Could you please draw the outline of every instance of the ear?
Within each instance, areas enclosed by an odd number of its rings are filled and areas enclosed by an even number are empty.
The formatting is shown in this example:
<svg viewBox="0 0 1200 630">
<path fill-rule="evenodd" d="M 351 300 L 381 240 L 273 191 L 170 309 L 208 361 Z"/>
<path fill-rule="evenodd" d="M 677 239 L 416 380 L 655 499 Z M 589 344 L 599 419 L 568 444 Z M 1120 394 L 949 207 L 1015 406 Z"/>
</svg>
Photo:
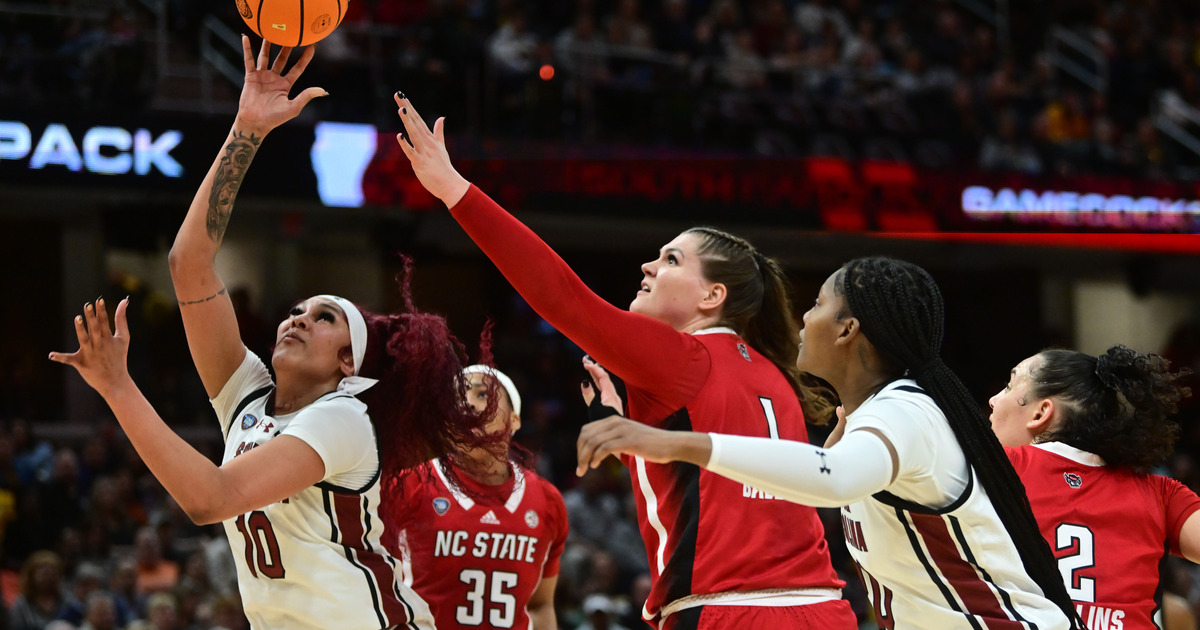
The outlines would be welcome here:
<svg viewBox="0 0 1200 630">
<path fill-rule="evenodd" d="M 353 375 L 354 371 L 353 353 L 350 347 L 347 346 L 339 350 L 338 356 L 340 364 L 339 367 L 344 377 L 348 377 Z"/>
<path fill-rule="evenodd" d="M 514 434 L 520 429 L 521 425 L 521 420 L 520 415 L 514 412 L 510 412 L 510 420 L 509 424 L 510 434 Z"/>
<path fill-rule="evenodd" d="M 1033 413 L 1026 426 L 1030 433 L 1034 436 L 1040 435 L 1052 429 L 1057 419 L 1055 413 L 1056 408 L 1053 400 L 1049 398 L 1040 400 L 1033 409 Z"/>
<path fill-rule="evenodd" d="M 724 303 L 728 294 L 726 285 L 718 282 L 709 286 L 706 294 L 701 300 L 699 307 L 701 311 L 707 314 L 712 314 L 720 310 Z"/>
<path fill-rule="evenodd" d="M 849 316 L 836 323 L 840 325 L 837 338 L 835 340 L 835 345 L 845 345 L 850 343 L 861 336 L 861 327 L 856 317 Z"/>
</svg>

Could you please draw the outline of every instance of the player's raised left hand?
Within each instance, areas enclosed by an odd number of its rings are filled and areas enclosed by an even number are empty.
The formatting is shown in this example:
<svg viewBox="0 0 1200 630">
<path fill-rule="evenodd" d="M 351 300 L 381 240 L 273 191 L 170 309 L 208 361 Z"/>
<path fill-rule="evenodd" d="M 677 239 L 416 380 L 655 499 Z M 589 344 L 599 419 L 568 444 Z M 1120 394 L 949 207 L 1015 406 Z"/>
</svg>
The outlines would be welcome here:
<svg viewBox="0 0 1200 630">
<path fill-rule="evenodd" d="M 90 386 L 103 396 L 107 396 L 118 384 L 129 380 L 127 368 L 127 356 L 129 344 L 129 335 L 126 314 L 129 299 L 125 298 L 118 305 L 115 312 L 115 332 L 111 332 L 110 322 L 104 300 L 100 297 L 95 304 L 89 303 L 85 305 L 83 314 L 75 317 L 74 324 L 80 347 L 75 353 L 50 352 L 49 360 L 73 366 Z"/>
</svg>

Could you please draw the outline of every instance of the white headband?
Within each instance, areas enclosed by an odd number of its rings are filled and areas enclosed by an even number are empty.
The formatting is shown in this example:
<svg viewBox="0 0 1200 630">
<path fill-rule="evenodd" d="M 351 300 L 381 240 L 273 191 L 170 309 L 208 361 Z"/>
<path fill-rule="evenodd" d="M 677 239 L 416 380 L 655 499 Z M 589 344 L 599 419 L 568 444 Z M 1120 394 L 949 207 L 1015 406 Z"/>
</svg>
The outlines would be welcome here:
<svg viewBox="0 0 1200 630">
<path fill-rule="evenodd" d="M 377 379 L 358 376 L 365 355 L 368 333 L 364 317 L 358 308 L 350 301 L 334 295 L 323 294 L 316 297 L 333 302 L 342 310 L 348 323 L 353 361 L 353 375 L 342 379 L 338 386 L 338 390 L 352 395 L 356 395 L 377 383 Z"/>
<path fill-rule="evenodd" d="M 484 365 L 477 364 L 469 366 L 463 369 L 463 375 L 478 374 L 483 374 L 491 376 L 503 387 L 509 398 L 514 413 L 520 416 L 521 410 L 521 398 L 515 385 L 511 379 L 502 372 L 494 368 Z"/>
</svg>

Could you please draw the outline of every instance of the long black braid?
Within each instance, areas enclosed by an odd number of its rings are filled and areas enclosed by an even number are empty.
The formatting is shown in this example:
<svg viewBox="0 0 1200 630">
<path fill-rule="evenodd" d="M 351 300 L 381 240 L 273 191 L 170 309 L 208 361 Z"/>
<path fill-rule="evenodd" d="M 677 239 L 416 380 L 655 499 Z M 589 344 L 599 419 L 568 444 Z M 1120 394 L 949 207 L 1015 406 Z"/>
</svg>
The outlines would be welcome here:
<svg viewBox="0 0 1200 630">
<path fill-rule="evenodd" d="M 914 379 L 945 414 L 969 464 L 973 468 L 1019 553 L 1026 571 L 1035 581 L 1048 599 L 1054 602 L 1075 625 L 1082 626 L 1048 545 L 1041 535 L 1023 486 L 983 413 L 959 378 L 939 359 L 944 329 L 944 306 L 940 290 L 929 273 L 915 264 L 884 257 L 854 259 L 844 267 L 840 281 L 834 283 L 845 296 L 851 314 L 858 319 L 864 335 L 878 351 L 891 371 Z"/>
</svg>

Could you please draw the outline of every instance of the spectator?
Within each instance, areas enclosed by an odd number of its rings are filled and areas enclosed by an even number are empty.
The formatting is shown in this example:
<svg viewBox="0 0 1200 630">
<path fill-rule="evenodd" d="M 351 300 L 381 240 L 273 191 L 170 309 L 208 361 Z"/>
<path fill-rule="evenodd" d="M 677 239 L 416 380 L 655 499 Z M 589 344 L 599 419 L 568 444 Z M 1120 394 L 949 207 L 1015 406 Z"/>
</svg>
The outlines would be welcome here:
<svg viewBox="0 0 1200 630">
<path fill-rule="evenodd" d="M 8 614 L 8 630 L 41 630 L 62 613 L 66 598 L 63 582 L 61 561 L 55 553 L 48 551 L 39 551 L 32 554 L 22 566 L 20 584 L 21 590 Z"/>
<path fill-rule="evenodd" d="M 576 630 L 629 630 L 617 622 L 616 618 L 619 612 L 617 602 L 606 594 L 596 593 L 586 597 L 581 607 L 586 619 Z"/>
<path fill-rule="evenodd" d="M 160 592 L 152 595 L 147 599 L 146 608 L 146 617 L 149 624 L 149 630 L 175 630 L 179 629 L 177 604 L 173 595 L 165 592 Z"/>
<path fill-rule="evenodd" d="M 135 544 L 135 551 L 137 562 L 137 571 L 136 588 L 140 598 L 173 589 L 179 580 L 179 565 L 173 561 L 163 558 L 162 543 L 157 530 L 148 526 L 140 529 L 137 534 Z"/>
<path fill-rule="evenodd" d="M 86 615 L 78 630 L 118 630 L 121 626 L 117 622 L 117 613 L 115 601 L 109 593 L 101 590 L 91 592 L 86 601 Z"/>
<path fill-rule="evenodd" d="M 986 170 L 1002 170 L 1013 171 L 1029 174 L 1039 174 L 1042 170 L 1042 162 L 1030 143 L 1020 136 L 1015 113 L 1010 110 L 1002 113 L 1000 117 L 999 128 L 995 135 L 989 135 L 985 141 L 979 159 L 980 166 Z"/>
</svg>

